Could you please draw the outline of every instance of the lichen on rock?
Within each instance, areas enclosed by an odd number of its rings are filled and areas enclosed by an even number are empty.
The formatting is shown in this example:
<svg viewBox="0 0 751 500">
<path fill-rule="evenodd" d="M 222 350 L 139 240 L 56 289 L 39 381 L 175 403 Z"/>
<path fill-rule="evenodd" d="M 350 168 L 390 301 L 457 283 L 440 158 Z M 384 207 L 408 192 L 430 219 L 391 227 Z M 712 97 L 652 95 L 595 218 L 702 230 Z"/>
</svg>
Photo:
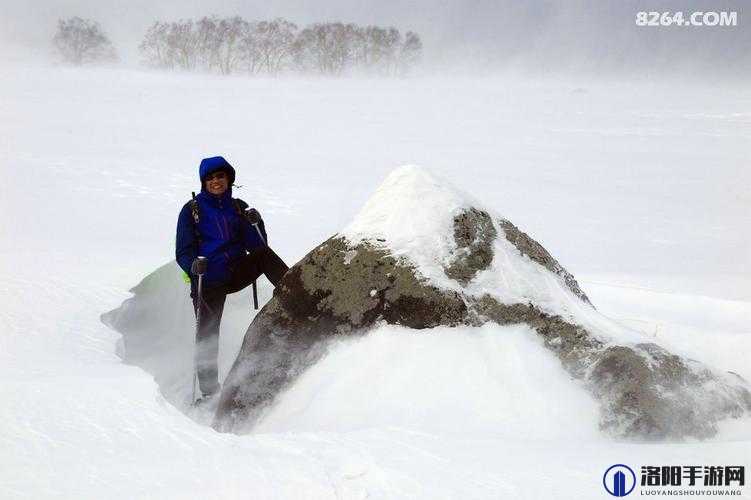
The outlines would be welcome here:
<svg viewBox="0 0 751 500">
<path fill-rule="evenodd" d="M 466 286 L 478 272 L 488 269 L 494 258 L 493 245 L 497 232 L 491 218 L 487 212 L 471 208 L 461 212 L 455 216 L 453 221 L 454 233 L 453 237 L 457 247 L 450 264 L 445 267 L 445 272 L 448 277 L 457 281 L 461 284 Z"/>
</svg>

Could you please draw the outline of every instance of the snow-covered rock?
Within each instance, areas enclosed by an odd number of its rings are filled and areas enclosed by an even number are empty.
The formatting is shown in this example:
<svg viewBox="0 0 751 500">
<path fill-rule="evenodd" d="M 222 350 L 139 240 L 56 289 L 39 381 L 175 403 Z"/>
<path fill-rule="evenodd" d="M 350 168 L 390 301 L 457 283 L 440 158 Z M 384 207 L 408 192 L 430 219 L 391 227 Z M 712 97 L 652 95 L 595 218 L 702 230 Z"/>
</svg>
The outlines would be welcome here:
<svg viewBox="0 0 751 500">
<path fill-rule="evenodd" d="M 370 328 L 382 322 L 414 329 L 442 326 L 477 326 L 487 323 L 530 325 L 571 376 L 581 380 L 601 405 L 601 428 L 616 436 L 655 439 L 693 437 L 704 438 L 715 434 L 718 420 L 741 416 L 751 410 L 751 394 L 745 381 L 733 374 L 716 372 L 695 361 L 681 358 L 598 314 L 572 275 L 539 244 L 503 217 L 493 214 L 470 197 L 419 167 L 405 166 L 391 173 L 349 226 L 308 253 L 284 278 L 281 286 L 248 328 L 243 345 L 227 378 L 213 424 L 217 430 L 240 432 L 247 431 L 283 389 L 325 354 L 330 341 L 342 336 L 367 334 Z"/>
</svg>

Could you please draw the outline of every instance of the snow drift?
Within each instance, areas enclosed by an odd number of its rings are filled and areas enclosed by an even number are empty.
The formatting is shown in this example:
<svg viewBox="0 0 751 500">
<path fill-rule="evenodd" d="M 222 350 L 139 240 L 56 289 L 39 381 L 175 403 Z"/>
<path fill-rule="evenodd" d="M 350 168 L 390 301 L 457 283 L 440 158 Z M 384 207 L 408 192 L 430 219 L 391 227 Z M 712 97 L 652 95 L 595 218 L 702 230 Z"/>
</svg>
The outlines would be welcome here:
<svg viewBox="0 0 751 500">
<path fill-rule="evenodd" d="M 188 386 L 193 376 L 193 363 L 195 323 L 188 285 L 183 282 L 182 271 L 176 262 L 172 261 L 156 269 L 130 290 L 134 295 L 125 301 L 117 308 L 101 315 L 101 322 L 123 335 L 117 346 L 117 353 L 124 362 L 140 367 L 152 375 L 165 399 L 200 422 L 205 423 L 206 416 L 199 412 L 189 411 L 191 404 L 191 392 Z M 242 333 L 247 324 L 248 313 L 252 311 L 250 291 L 245 290 L 228 296 L 221 326 L 218 366 L 221 378 L 227 374 L 242 341 Z M 271 296 L 271 285 L 259 279 L 258 284 L 259 301 L 266 302 Z"/>
</svg>

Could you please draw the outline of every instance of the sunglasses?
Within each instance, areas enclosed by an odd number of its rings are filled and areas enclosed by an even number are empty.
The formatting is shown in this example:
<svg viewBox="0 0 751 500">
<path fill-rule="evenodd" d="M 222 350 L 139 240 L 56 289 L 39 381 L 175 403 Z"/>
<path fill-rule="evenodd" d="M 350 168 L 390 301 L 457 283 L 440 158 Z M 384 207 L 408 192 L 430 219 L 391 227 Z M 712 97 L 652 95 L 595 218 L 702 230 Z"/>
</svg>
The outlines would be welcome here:
<svg viewBox="0 0 751 500">
<path fill-rule="evenodd" d="M 227 178 L 227 174 L 225 172 L 221 171 L 205 176 L 205 181 L 220 180 L 225 179 Z"/>
</svg>

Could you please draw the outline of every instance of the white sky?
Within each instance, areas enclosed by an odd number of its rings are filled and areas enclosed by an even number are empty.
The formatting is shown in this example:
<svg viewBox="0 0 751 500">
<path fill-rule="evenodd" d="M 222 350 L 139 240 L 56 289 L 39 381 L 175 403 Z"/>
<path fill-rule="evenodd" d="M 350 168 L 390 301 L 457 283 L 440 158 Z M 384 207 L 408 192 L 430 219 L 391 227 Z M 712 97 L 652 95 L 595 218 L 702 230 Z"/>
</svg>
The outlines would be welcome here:
<svg viewBox="0 0 751 500">
<path fill-rule="evenodd" d="M 148 25 L 156 19 L 169 20 L 215 14 L 222 16 L 239 14 L 251 20 L 281 16 L 301 24 L 317 21 L 336 20 L 366 24 L 394 25 L 404 31 L 413 29 L 422 35 L 426 46 L 426 62 L 484 69 L 511 65 L 538 72 L 565 70 L 569 71 L 646 73 L 677 70 L 683 73 L 745 77 L 751 74 L 751 19 L 743 15 L 751 10 L 746 1 L 670 0 L 579 0 L 567 1 L 537 0 L 528 2 L 504 0 L 386 0 L 382 1 L 348 0 L 331 0 L 312 2 L 243 0 L 165 0 L 161 1 L 137 0 L 126 2 L 111 0 L 39 0 L 31 2 L 0 0 L 0 38 L 6 50 L 47 52 L 57 19 L 76 15 L 98 20 L 113 40 L 125 63 L 138 63 L 137 45 Z M 738 11 L 738 26 L 731 28 L 692 27 L 688 28 L 636 27 L 635 14 L 640 10 L 675 11 Z"/>
</svg>

